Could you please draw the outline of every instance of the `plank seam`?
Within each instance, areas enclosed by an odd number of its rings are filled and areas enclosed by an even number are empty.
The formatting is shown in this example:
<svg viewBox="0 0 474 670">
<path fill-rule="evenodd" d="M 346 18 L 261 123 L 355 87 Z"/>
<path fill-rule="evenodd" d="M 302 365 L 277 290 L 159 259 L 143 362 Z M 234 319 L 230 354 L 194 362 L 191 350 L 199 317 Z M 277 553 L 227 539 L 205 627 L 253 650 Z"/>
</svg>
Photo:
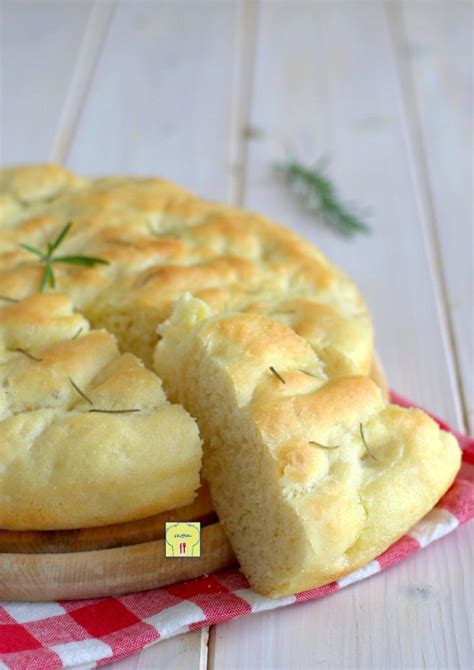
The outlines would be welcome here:
<svg viewBox="0 0 474 670">
<path fill-rule="evenodd" d="M 246 172 L 248 157 L 248 140 L 245 134 L 249 124 L 249 119 L 252 100 L 257 30 L 258 0 L 239 0 L 237 9 L 235 51 L 234 82 L 231 111 L 231 121 L 230 162 L 231 170 L 228 199 L 231 204 L 242 206 L 245 195 Z"/>
<path fill-rule="evenodd" d="M 91 10 L 79 51 L 78 56 L 64 104 L 62 109 L 58 126 L 50 154 L 50 161 L 64 164 L 68 157 L 93 80 L 117 4 L 117 0 L 109 0 L 105 2 L 95 0 Z"/>
<path fill-rule="evenodd" d="M 436 224 L 436 215 L 432 197 L 426 160 L 419 122 L 419 116 L 414 91 L 414 85 L 409 65 L 403 54 L 402 41 L 406 36 L 399 4 L 384 4 L 394 57 L 395 69 L 399 84 L 404 129 L 407 140 L 407 147 L 413 169 L 413 179 L 417 198 L 424 241 L 433 283 L 433 287 L 441 328 L 441 334 L 445 344 L 448 367 L 452 375 L 455 388 L 454 406 L 458 417 L 457 421 L 461 431 L 466 432 L 468 424 L 468 416 L 466 398 L 456 346 L 452 316 L 450 311 L 446 279 Z"/>
<path fill-rule="evenodd" d="M 208 662 L 208 653 L 209 635 L 210 627 L 206 627 L 201 629 L 200 634 L 200 649 L 199 666 L 199 670 L 206 670 Z"/>
</svg>

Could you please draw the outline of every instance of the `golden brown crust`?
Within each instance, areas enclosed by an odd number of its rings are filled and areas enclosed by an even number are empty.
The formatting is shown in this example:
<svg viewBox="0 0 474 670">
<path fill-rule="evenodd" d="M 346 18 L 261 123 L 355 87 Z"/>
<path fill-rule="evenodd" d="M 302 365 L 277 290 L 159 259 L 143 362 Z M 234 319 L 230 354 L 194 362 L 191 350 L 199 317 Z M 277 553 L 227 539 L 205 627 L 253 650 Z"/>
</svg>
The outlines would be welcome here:
<svg viewBox="0 0 474 670">
<path fill-rule="evenodd" d="M 61 253 L 99 256 L 109 261 L 111 265 L 88 268 L 57 264 L 55 270 L 59 290 L 67 294 L 95 327 L 105 327 L 116 335 L 122 350 L 131 350 L 150 365 L 156 339 L 155 326 L 168 317 L 176 300 L 187 290 L 206 301 L 216 312 L 228 309 L 265 314 L 289 326 L 308 340 L 334 374 L 368 373 L 373 351 L 371 322 L 367 309 L 353 284 L 313 247 L 292 233 L 253 213 L 198 199 L 183 189 L 163 180 L 120 177 L 90 180 L 77 177 L 56 166 L 35 166 L 10 169 L 0 173 L 0 197 L 5 205 L 0 210 L 0 295 L 23 298 L 36 292 L 43 271 L 32 254 L 18 247 L 21 242 L 43 247 L 57 235 L 66 222 L 73 221 L 74 225 L 61 247 Z"/>
</svg>

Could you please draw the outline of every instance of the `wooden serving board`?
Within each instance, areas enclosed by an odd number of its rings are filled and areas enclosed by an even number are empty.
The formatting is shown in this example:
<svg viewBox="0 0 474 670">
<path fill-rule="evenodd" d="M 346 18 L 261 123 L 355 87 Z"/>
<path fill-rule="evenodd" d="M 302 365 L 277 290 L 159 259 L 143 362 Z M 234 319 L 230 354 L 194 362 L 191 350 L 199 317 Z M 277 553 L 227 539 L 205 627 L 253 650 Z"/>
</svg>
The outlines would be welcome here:
<svg viewBox="0 0 474 670">
<path fill-rule="evenodd" d="M 204 482 L 193 504 L 137 521 L 94 528 L 59 531 L 25 531 L 17 532 L 0 530 L 0 599 L 24 601 L 79 599 L 119 594 L 159 587 L 212 573 L 235 564 L 236 559 L 213 510 L 207 486 Z M 165 522 L 180 521 L 201 521 L 201 556 L 194 558 L 165 558 Z"/>
<path fill-rule="evenodd" d="M 181 508 L 136 521 L 94 528 L 59 531 L 12 531 L 0 530 L 0 600 L 33 601 L 80 599 L 122 594 L 155 588 L 213 573 L 236 564 L 235 556 L 213 509 L 207 485 L 203 483 L 194 502 Z M 165 522 L 180 521 L 201 521 L 201 556 L 197 558 L 165 558 Z M 384 373 L 379 361 L 375 358 L 371 376 L 387 396 L 388 391 Z"/>
</svg>

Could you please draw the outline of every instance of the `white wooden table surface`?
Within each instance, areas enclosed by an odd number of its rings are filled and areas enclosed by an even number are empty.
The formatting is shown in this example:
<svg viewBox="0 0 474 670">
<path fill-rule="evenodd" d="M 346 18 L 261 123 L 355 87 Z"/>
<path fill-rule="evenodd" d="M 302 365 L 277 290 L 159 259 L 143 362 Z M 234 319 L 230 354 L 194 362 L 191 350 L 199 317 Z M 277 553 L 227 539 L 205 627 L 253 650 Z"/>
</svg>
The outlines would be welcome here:
<svg viewBox="0 0 474 670">
<path fill-rule="evenodd" d="M 364 2 L 338 1 L 279 2 L 83 0 L 3 1 L 1 5 L 1 163 L 55 160 L 85 174 L 117 173 L 160 174 L 182 183 L 201 194 L 263 211 L 316 243 L 357 281 L 373 310 L 379 350 L 393 388 L 426 406 L 461 430 L 474 430 L 473 324 L 472 81 L 473 4 L 469 2 L 451 1 Z M 164 641 L 112 666 L 115 670 L 138 668 L 228 669 L 275 668 L 472 668 L 473 526 L 463 528 L 393 568 L 323 600 L 245 618 Z M 274 177 L 270 166 L 288 151 L 307 161 L 329 155 L 330 171 L 343 193 L 372 208 L 373 235 L 346 242 L 313 222 Z"/>
</svg>

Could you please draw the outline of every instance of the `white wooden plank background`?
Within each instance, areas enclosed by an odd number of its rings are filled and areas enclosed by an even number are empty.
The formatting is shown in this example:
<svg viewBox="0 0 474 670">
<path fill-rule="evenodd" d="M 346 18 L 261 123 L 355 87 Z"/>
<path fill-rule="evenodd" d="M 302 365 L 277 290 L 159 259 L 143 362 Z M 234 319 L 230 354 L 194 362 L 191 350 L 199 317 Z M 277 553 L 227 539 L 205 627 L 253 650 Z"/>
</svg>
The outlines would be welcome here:
<svg viewBox="0 0 474 670">
<path fill-rule="evenodd" d="M 465 406 L 464 421 L 472 433 L 474 429 L 474 364 L 473 355 L 474 329 L 472 288 L 474 284 L 473 269 L 473 148 L 472 139 L 473 107 L 473 6 L 471 2 L 431 3 L 428 20 L 425 4 L 417 2 L 405 2 L 399 16 L 401 34 L 400 45 L 402 63 L 410 100 L 413 131 L 418 146 L 421 177 L 428 201 L 434 261 L 438 266 L 438 274 L 441 284 L 440 296 L 446 311 L 462 398 Z"/>
<path fill-rule="evenodd" d="M 216 3 L 122 2 L 116 7 L 76 133 L 67 156 L 67 162 L 78 171 L 95 174 L 123 172 L 163 174 L 209 197 L 225 199 L 227 195 L 235 29 L 235 8 L 233 3 Z"/>
<path fill-rule="evenodd" d="M 56 159 L 87 174 L 122 172 L 164 174 L 206 195 L 261 210 L 315 242 L 358 282 L 374 313 L 378 344 L 393 387 L 422 403 L 463 430 L 473 426 L 472 311 L 472 55 L 472 3 L 455 1 L 365 2 L 250 2 L 78 1 L 66 2 L 2 2 L 0 158 L 3 163 Z M 394 568 L 323 600 L 241 619 L 210 629 L 196 632 L 159 643 L 113 667 L 128 670 L 135 668 L 469 668 L 472 661 L 472 528 L 466 527 Z M 329 169 L 345 195 L 371 207 L 373 235 L 348 242 L 315 225 L 272 174 L 271 163 L 284 158 L 287 150 L 308 161 L 325 154 L 331 158 Z"/>
<path fill-rule="evenodd" d="M 56 1 L 46 2 L 27 2 L 3 1 L 0 5 L 0 22 L 1 134 L 0 147 L 2 162 L 15 163 L 40 161 L 48 158 L 53 146 L 63 107 L 80 47 L 86 33 L 92 5 L 89 1 L 71 3 L 67 6 Z"/>
</svg>

